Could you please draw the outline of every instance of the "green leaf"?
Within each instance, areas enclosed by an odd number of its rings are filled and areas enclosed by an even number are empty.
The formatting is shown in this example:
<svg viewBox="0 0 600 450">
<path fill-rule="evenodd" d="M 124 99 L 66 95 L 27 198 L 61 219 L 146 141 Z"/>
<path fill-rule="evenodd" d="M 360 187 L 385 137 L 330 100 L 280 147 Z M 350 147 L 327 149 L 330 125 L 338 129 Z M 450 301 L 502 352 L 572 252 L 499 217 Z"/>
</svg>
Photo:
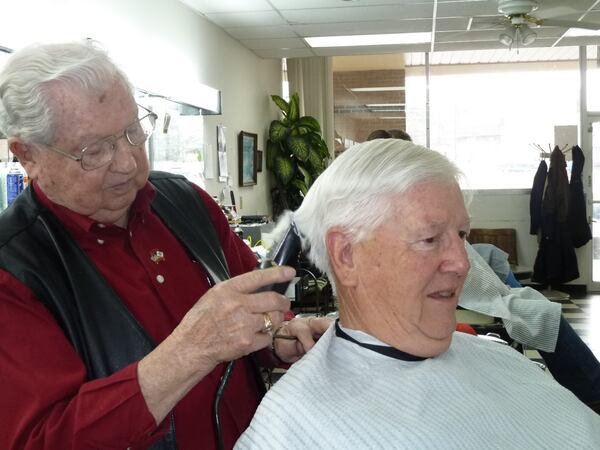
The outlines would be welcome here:
<svg viewBox="0 0 600 450">
<path fill-rule="evenodd" d="M 296 178 L 296 179 L 293 180 L 291 184 L 295 187 L 299 189 L 302 193 L 305 196 L 308 191 L 308 188 L 306 184 L 302 181 Z"/>
<path fill-rule="evenodd" d="M 325 169 L 326 165 L 322 158 L 315 152 L 311 152 L 308 157 L 308 160 L 310 164 L 314 169 L 319 174 Z"/>
<path fill-rule="evenodd" d="M 275 159 L 274 171 L 276 175 L 282 183 L 282 184 L 287 185 L 294 176 L 295 172 L 294 167 L 291 161 L 284 157 L 280 156 Z"/>
<path fill-rule="evenodd" d="M 312 184 L 313 180 L 311 175 L 308 170 L 304 167 L 302 165 L 298 164 L 298 168 L 302 174 L 304 178 L 305 185 L 309 188 Z"/>
<path fill-rule="evenodd" d="M 268 170 L 273 170 L 275 158 L 282 155 L 281 146 L 279 143 L 276 143 L 269 139 L 268 138 L 266 149 L 266 166 Z"/>
<path fill-rule="evenodd" d="M 290 99 L 289 106 L 289 111 L 288 116 L 290 123 L 290 124 L 294 124 L 299 118 L 300 117 L 299 108 L 299 97 L 297 92 L 293 93 Z"/>
<path fill-rule="evenodd" d="M 329 159 L 331 155 L 330 155 L 326 142 L 322 139 L 321 138 L 318 147 L 317 145 L 319 156 L 324 159 Z"/>
<path fill-rule="evenodd" d="M 310 116 L 304 116 L 299 119 L 299 121 L 298 125 L 310 129 L 310 130 L 320 134 L 321 132 L 320 124 L 319 123 L 314 117 Z"/>
<path fill-rule="evenodd" d="M 281 142 L 289 134 L 289 130 L 280 120 L 275 120 L 271 122 L 269 130 L 269 137 L 274 143 Z"/>
<path fill-rule="evenodd" d="M 306 161 L 309 156 L 310 152 L 310 148 L 308 142 L 301 136 L 289 136 L 286 141 L 287 145 L 289 149 L 295 157 L 301 161 Z"/>
<path fill-rule="evenodd" d="M 284 114 L 286 117 L 289 113 L 289 105 L 287 101 L 281 97 L 277 95 L 271 95 L 271 97 L 274 102 Z"/>
</svg>

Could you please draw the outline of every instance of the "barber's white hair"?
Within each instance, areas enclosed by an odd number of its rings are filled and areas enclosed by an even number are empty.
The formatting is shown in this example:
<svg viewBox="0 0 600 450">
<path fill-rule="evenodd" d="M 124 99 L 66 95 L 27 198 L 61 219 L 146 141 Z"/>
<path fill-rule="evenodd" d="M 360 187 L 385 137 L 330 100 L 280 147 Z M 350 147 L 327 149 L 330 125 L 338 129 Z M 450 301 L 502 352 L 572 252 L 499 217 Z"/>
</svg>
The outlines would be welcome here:
<svg viewBox="0 0 600 450">
<path fill-rule="evenodd" d="M 57 84 L 65 85 L 91 93 L 101 92 L 118 80 L 134 92 L 126 76 L 93 41 L 89 41 L 54 44 L 37 44 L 26 47 L 16 52 L 9 58 L 0 74 L 0 130 L 8 137 L 19 137 L 24 140 L 46 144 L 52 144 L 55 125 L 52 121 L 53 100 L 50 95 L 50 87 Z"/>
<path fill-rule="evenodd" d="M 301 235 L 304 249 L 309 248 L 308 257 L 317 268 L 333 279 L 325 242 L 326 232 L 334 226 L 342 227 L 355 243 L 368 238 L 371 232 L 388 219 L 393 211 L 392 196 L 406 192 L 412 187 L 424 181 L 445 181 L 459 183 L 462 177 L 460 170 L 449 160 L 439 153 L 408 141 L 393 139 L 376 139 L 352 147 L 341 154 L 318 178 L 311 187 L 304 201 L 294 214 L 293 219 Z"/>
</svg>

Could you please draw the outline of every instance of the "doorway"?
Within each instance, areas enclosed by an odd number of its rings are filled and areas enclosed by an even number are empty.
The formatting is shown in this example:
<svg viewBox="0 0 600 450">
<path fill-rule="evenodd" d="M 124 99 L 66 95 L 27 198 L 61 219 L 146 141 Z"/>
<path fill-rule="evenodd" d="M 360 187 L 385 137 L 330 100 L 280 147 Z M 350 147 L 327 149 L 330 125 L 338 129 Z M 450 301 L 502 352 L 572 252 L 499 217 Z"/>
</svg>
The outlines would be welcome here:
<svg viewBox="0 0 600 450">
<path fill-rule="evenodd" d="M 588 187 L 591 181 L 592 201 L 592 219 L 591 224 L 592 230 L 591 275 L 591 282 L 588 288 L 593 292 L 600 292 L 600 113 L 588 113 L 588 133 L 592 135 L 590 136 L 591 152 L 591 177 L 588 181 Z"/>
</svg>

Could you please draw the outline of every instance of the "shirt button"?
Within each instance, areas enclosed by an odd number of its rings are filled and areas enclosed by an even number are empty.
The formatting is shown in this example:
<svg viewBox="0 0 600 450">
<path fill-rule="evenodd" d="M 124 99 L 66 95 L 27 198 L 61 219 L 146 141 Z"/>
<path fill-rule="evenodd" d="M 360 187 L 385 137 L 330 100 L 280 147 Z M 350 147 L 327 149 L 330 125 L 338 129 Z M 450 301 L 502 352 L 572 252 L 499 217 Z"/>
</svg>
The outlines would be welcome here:
<svg viewBox="0 0 600 450">
<path fill-rule="evenodd" d="M 97 243 L 101 245 L 104 244 L 105 241 L 102 239 L 97 239 Z"/>
<path fill-rule="evenodd" d="M 164 276 L 163 276 L 159 274 L 159 275 L 156 276 L 156 279 L 158 283 L 163 284 L 165 280 Z"/>
<path fill-rule="evenodd" d="M 130 230 L 129 235 L 131 238 L 133 235 L 133 234 Z"/>
<path fill-rule="evenodd" d="M 99 223 L 97 224 L 98 228 L 106 228 L 106 225 L 102 223 Z"/>
</svg>

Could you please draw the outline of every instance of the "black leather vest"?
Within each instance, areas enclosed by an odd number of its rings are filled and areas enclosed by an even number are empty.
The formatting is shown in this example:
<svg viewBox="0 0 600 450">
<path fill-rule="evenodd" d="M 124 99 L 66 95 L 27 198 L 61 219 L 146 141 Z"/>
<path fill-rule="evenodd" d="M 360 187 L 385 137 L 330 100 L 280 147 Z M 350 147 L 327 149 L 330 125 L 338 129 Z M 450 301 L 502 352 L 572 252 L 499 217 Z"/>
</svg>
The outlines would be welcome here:
<svg viewBox="0 0 600 450">
<path fill-rule="evenodd" d="M 10 273 L 28 287 L 53 315 L 85 364 L 89 379 L 105 377 L 144 357 L 155 348 L 155 344 L 138 322 L 126 308 L 115 292 L 53 214 L 42 206 L 36 199 L 32 189 L 28 187 L 0 217 L 0 268 Z M 151 206 L 154 211 L 187 249 L 191 258 L 201 263 L 214 283 L 229 278 L 228 268 L 215 230 L 203 203 L 194 189 L 184 177 L 162 172 L 152 172 L 149 179 L 158 190 Z M 165 437 L 152 446 L 152 450 L 176 450 L 173 416 L 171 414 L 171 429 Z"/>
</svg>

